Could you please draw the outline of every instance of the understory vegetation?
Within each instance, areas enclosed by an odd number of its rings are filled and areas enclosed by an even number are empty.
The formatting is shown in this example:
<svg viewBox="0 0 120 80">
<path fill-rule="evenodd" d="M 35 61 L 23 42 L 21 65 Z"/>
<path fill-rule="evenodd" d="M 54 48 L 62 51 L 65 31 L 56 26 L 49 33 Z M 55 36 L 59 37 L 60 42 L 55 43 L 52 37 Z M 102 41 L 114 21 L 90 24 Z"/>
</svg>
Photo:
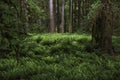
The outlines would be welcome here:
<svg viewBox="0 0 120 80">
<path fill-rule="evenodd" d="M 114 55 L 107 54 L 100 52 L 94 48 L 92 48 L 91 41 L 91 36 L 86 34 L 78 35 L 80 34 L 71 34 L 67 33 L 69 34 L 29 34 L 25 39 L 19 40 L 13 40 L 9 41 L 13 44 L 9 44 L 7 40 L 4 39 L 5 42 L 3 47 L 2 48 L 6 49 L 10 45 L 15 46 L 10 49 L 12 50 L 5 50 L 9 52 L 2 51 L 4 52 L 1 53 L 2 57 L 0 59 L 0 80 L 119 80 L 120 78 L 120 54 L 112 54 Z M 120 37 L 116 36 L 113 36 L 113 41 L 114 49 L 116 49 L 116 51 L 120 49 Z"/>
</svg>

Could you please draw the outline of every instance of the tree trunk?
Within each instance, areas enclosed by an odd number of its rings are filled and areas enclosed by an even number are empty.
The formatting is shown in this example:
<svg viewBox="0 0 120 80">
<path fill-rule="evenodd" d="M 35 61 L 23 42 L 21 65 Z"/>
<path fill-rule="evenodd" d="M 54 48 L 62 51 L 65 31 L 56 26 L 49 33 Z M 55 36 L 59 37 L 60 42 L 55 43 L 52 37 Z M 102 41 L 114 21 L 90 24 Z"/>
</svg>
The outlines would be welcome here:
<svg viewBox="0 0 120 80">
<path fill-rule="evenodd" d="M 85 1 L 87 0 L 82 0 L 81 3 L 81 19 L 84 19 L 86 12 L 85 13 L 86 8 L 86 4 Z"/>
<path fill-rule="evenodd" d="M 53 33 L 54 33 L 55 28 L 54 30 L 55 27 L 54 26 L 54 13 L 53 9 L 54 11 L 53 6 L 53 0 L 49 0 L 49 6 L 50 10 L 49 8 L 50 12 L 50 32 Z"/>
<path fill-rule="evenodd" d="M 99 15 L 96 19 L 95 23 L 92 29 L 92 39 L 93 45 L 97 46 L 95 47 L 101 50 L 106 53 L 113 53 L 112 46 L 112 23 L 111 25 L 112 21 L 112 16 L 111 7 L 110 0 L 101 0 L 102 5 L 103 5 L 99 13 Z"/>
<path fill-rule="evenodd" d="M 61 33 L 64 33 L 64 29 L 65 21 L 64 17 L 65 15 L 65 10 L 64 12 L 65 8 L 65 2 L 66 1 L 62 0 L 62 15 L 61 28 Z"/>
<path fill-rule="evenodd" d="M 81 9 L 80 11 L 81 7 L 80 9 L 81 5 L 81 1 L 79 0 L 78 1 L 78 27 L 80 27 L 80 23 L 81 17 L 80 19 L 81 15 L 80 17 L 81 13 Z"/>
<path fill-rule="evenodd" d="M 73 11 L 72 0 L 70 0 L 70 7 L 69 5 L 70 9 L 70 21 L 69 32 L 72 33 L 73 31 Z"/>
<path fill-rule="evenodd" d="M 57 0 L 57 32 L 60 32 L 60 5 L 59 0 Z"/>
<path fill-rule="evenodd" d="M 73 18 L 74 22 L 73 20 L 74 28 L 73 32 L 76 31 L 77 31 L 77 25 L 78 27 L 77 23 L 78 25 L 77 20 L 78 16 L 77 13 L 77 9 L 78 5 L 77 7 L 77 1 L 74 1 L 73 5 L 74 3 L 74 6 L 73 11 L 74 9 Z"/>
<path fill-rule="evenodd" d="M 57 1 L 55 0 L 53 0 L 54 12 L 54 25 L 55 29 L 54 27 L 55 30 L 53 31 L 57 32 L 57 26 L 56 28 L 57 18 Z"/>
</svg>

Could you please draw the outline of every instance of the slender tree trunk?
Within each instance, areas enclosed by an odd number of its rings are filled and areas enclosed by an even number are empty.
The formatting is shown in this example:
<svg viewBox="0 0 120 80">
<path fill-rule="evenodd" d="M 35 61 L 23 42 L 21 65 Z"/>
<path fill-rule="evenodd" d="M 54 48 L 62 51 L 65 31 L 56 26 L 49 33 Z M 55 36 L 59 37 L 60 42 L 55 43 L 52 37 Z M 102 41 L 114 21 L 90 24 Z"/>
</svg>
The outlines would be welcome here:
<svg viewBox="0 0 120 80">
<path fill-rule="evenodd" d="M 84 16 L 87 16 L 87 8 L 88 2 L 87 4 L 88 0 L 84 0 L 84 5 L 83 3 L 84 7 Z"/>
<path fill-rule="evenodd" d="M 53 31 L 57 32 L 57 26 L 56 28 L 57 18 L 57 3 L 56 2 L 58 1 L 54 0 L 53 0 L 54 10 L 54 25 L 55 29 L 54 27 L 55 30 Z"/>
<path fill-rule="evenodd" d="M 69 32 L 72 33 L 73 31 L 73 9 L 72 0 L 70 0 L 70 7 L 69 5 L 70 9 L 70 19 Z"/>
<path fill-rule="evenodd" d="M 64 33 L 64 29 L 65 21 L 65 10 L 64 12 L 65 8 L 65 2 L 66 1 L 62 0 L 62 15 L 61 28 L 61 32 Z"/>
<path fill-rule="evenodd" d="M 67 32 L 67 11 L 65 9 L 65 19 L 64 17 L 65 21 L 64 28 L 64 32 Z"/>
<path fill-rule="evenodd" d="M 79 0 L 78 1 L 78 27 L 80 27 L 80 21 L 81 17 L 80 19 L 81 11 L 80 9 L 82 8 L 80 8 L 81 6 L 81 1 Z"/>
<path fill-rule="evenodd" d="M 111 7 L 110 0 L 101 0 L 102 5 L 103 5 L 101 9 L 98 17 L 97 18 L 95 22 L 95 25 L 93 26 L 92 33 L 92 37 L 93 45 L 97 46 L 96 47 L 104 52 L 109 53 L 113 53 L 112 46 L 112 16 Z"/>
<path fill-rule="evenodd" d="M 57 0 L 57 32 L 60 32 L 60 5 L 59 0 Z"/>
<path fill-rule="evenodd" d="M 82 0 L 81 3 L 81 18 L 84 19 L 85 13 L 85 0 Z"/>
<path fill-rule="evenodd" d="M 78 25 L 77 20 L 78 17 L 77 12 L 77 1 L 74 1 L 74 11 L 73 15 L 74 25 L 74 31 L 78 30 L 77 29 L 77 25 L 78 27 L 77 23 Z"/>
<path fill-rule="evenodd" d="M 54 26 L 54 13 L 53 9 L 54 11 L 53 6 L 53 0 L 49 0 L 49 6 L 50 10 L 49 8 L 50 12 L 50 32 L 53 33 L 54 33 L 55 28 L 54 30 L 55 27 Z"/>
</svg>

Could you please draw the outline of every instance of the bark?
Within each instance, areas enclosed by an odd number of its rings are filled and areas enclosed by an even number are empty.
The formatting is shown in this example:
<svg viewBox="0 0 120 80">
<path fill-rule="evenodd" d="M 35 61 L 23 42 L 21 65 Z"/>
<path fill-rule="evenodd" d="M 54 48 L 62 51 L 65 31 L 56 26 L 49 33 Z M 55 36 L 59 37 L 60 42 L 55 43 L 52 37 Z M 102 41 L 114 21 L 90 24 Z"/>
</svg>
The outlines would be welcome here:
<svg viewBox="0 0 120 80">
<path fill-rule="evenodd" d="M 59 0 L 57 0 L 57 32 L 60 32 L 60 5 Z"/>
<path fill-rule="evenodd" d="M 100 11 L 99 14 L 99 15 L 96 19 L 95 23 L 92 29 L 92 39 L 93 45 L 97 46 L 95 47 L 101 50 L 106 53 L 113 53 L 112 46 L 112 16 L 111 7 L 110 0 L 101 0 L 101 2 L 103 6 Z"/>
<path fill-rule="evenodd" d="M 75 32 L 77 29 L 77 25 L 78 27 L 77 22 L 77 17 L 78 19 L 77 10 L 77 1 L 74 1 L 74 7 L 73 11 L 74 9 L 73 18 L 74 21 L 73 22 Z"/>
<path fill-rule="evenodd" d="M 49 15 L 50 13 L 50 32 L 53 33 L 54 33 L 55 28 L 54 30 L 55 26 L 54 28 L 54 13 L 53 9 L 54 11 L 53 6 L 53 0 L 49 0 L 49 6 L 50 10 L 49 8 L 50 12 Z"/>
<path fill-rule="evenodd" d="M 82 2 L 81 9 L 82 19 L 84 15 L 84 0 Z"/>
<path fill-rule="evenodd" d="M 55 30 L 53 31 L 57 32 L 57 28 L 56 30 L 57 26 L 56 28 L 57 18 L 57 9 L 56 11 L 57 7 L 56 4 L 57 6 L 56 0 L 53 0 L 54 12 L 54 25 L 55 29 L 54 27 Z"/>
<path fill-rule="evenodd" d="M 81 5 L 81 1 L 79 0 L 78 1 L 78 27 L 80 27 L 80 21 L 81 17 L 80 19 L 81 13 L 81 9 L 80 11 L 81 7 L 80 9 Z"/>
<path fill-rule="evenodd" d="M 64 33 L 64 29 L 65 21 L 64 16 L 65 18 L 65 10 L 64 12 L 65 8 L 65 2 L 66 1 L 62 0 L 62 15 L 61 28 L 61 33 Z"/>
<path fill-rule="evenodd" d="M 70 9 L 70 19 L 69 32 L 72 33 L 73 31 L 73 9 L 72 0 L 70 0 L 70 7 L 69 5 Z"/>
</svg>

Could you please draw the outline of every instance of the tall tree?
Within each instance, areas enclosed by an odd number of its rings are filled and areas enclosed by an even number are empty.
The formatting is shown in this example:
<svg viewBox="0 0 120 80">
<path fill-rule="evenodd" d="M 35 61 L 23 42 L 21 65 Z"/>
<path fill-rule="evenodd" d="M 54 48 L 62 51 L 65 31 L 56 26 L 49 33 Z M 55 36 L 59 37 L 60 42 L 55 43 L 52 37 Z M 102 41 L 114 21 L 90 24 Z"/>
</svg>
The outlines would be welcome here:
<svg viewBox="0 0 120 80">
<path fill-rule="evenodd" d="M 60 32 L 60 5 L 59 0 L 57 0 L 57 14 L 56 12 L 57 16 L 57 32 Z"/>
<path fill-rule="evenodd" d="M 110 0 L 101 0 L 102 8 L 101 8 L 97 18 L 95 22 L 95 25 L 93 26 L 92 33 L 92 40 L 94 45 L 98 48 L 107 53 L 113 53 L 112 46 L 112 15 L 111 8 L 111 4 Z"/>
<path fill-rule="evenodd" d="M 60 32 L 60 5 L 59 1 L 61 0 L 57 0 L 57 14 L 56 12 L 57 16 L 57 26 L 56 24 L 57 28 L 57 32 Z"/>
<path fill-rule="evenodd" d="M 78 28 L 80 25 L 80 21 L 81 17 L 80 19 L 81 15 L 81 0 L 78 0 Z"/>
<path fill-rule="evenodd" d="M 54 24 L 54 13 L 53 9 L 54 11 L 53 6 L 53 0 L 49 0 L 49 8 L 50 12 L 49 10 L 50 14 L 49 12 L 50 18 L 50 32 L 53 33 L 54 33 L 55 29 Z"/>
<path fill-rule="evenodd" d="M 61 24 L 60 28 L 61 26 L 61 32 L 64 33 L 64 29 L 65 21 L 65 16 L 64 18 L 65 14 L 65 2 L 66 1 L 62 0 L 62 16 L 61 20 L 62 18 Z"/>
<path fill-rule="evenodd" d="M 72 0 L 70 0 L 70 6 L 69 4 L 70 10 L 70 20 L 69 31 L 70 33 L 73 32 L 73 5 Z"/>
<path fill-rule="evenodd" d="M 73 22 L 74 28 L 73 32 L 76 30 L 78 29 L 76 29 L 78 25 L 77 26 L 78 22 L 77 24 L 78 14 L 77 16 L 78 10 L 77 1 L 74 1 L 73 5 L 74 3 L 73 8 Z"/>
<path fill-rule="evenodd" d="M 57 31 L 57 26 L 56 28 L 57 18 L 57 1 L 55 0 L 53 0 L 54 13 L 54 25 L 55 29 L 54 27 L 55 31 L 56 33 Z"/>
</svg>

